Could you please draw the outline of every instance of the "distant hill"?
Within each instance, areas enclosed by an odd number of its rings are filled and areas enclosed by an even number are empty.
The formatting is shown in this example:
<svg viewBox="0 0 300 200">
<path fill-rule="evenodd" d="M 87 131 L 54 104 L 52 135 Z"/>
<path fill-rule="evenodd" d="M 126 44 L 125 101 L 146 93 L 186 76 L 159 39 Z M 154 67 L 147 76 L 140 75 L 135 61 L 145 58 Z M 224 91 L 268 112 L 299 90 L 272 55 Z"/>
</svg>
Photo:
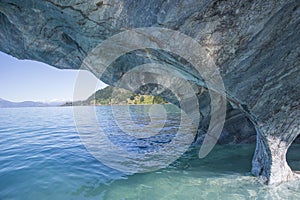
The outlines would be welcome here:
<svg viewBox="0 0 300 200">
<path fill-rule="evenodd" d="M 75 105 L 73 106 L 88 105 L 106 105 L 113 104 L 117 105 L 136 104 L 160 104 L 169 103 L 160 97 L 148 95 L 144 95 L 136 94 L 124 89 L 110 86 L 108 86 L 104 88 L 99 90 L 92 95 L 86 100 L 85 101 L 69 102 L 64 105 L 64 106 L 68 106 Z"/>
<path fill-rule="evenodd" d="M 0 108 L 18 107 L 43 107 L 52 106 L 52 105 L 44 103 L 31 101 L 17 102 L 13 102 L 5 100 L 0 98 Z"/>
</svg>

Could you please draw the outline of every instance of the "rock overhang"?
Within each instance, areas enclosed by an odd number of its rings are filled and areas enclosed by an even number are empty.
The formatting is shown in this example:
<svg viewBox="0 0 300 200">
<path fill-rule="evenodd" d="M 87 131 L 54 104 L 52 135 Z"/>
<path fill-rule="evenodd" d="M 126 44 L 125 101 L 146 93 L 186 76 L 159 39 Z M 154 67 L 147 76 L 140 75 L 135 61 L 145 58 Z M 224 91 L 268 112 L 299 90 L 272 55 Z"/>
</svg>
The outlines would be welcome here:
<svg viewBox="0 0 300 200">
<path fill-rule="evenodd" d="M 170 2 L 160 1 L 92 1 L 86 2 L 77 0 L 65 2 L 53 0 L 38 1 L 34 0 L 29 1 L 3 0 L 0 4 L 0 50 L 21 59 L 29 59 L 41 61 L 62 69 L 78 69 L 90 51 L 105 40 L 125 30 L 142 27 L 160 27 L 179 31 L 197 40 L 214 60 L 219 69 L 225 85 L 228 101 L 237 107 L 247 115 L 255 125 L 258 133 L 256 150 L 253 162 L 253 173 L 267 178 L 269 183 L 285 181 L 292 178 L 292 173 L 286 164 L 285 155 L 287 149 L 300 132 L 300 92 L 298 88 L 300 81 L 300 6 L 298 1 L 259 1 L 247 2 L 233 1 L 229 2 L 219 1 L 174 1 Z M 141 63 L 148 62 L 166 63 L 170 64 L 196 86 L 204 85 L 200 78 L 184 60 L 171 53 L 154 50 L 141 50 L 124 56 L 111 65 L 103 79 L 106 83 L 112 84 L 131 68 Z M 277 151 L 275 146 L 280 146 L 283 152 Z"/>
</svg>

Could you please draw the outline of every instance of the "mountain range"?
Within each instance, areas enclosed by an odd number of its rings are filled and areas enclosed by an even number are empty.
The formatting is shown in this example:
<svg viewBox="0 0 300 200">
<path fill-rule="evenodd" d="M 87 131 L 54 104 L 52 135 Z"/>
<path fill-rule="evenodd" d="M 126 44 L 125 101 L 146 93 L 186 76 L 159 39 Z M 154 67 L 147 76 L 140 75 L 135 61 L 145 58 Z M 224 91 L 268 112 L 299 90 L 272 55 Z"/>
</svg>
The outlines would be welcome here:
<svg viewBox="0 0 300 200">
<path fill-rule="evenodd" d="M 15 102 L 13 102 L 3 99 L 0 98 L 0 108 L 18 107 L 42 107 L 57 106 L 62 104 L 64 103 L 56 103 L 58 102 L 52 103 L 46 103 L 31 101 Z"/>
<path fill-rule="evenodd" d="M 104 88 L 97 91 L 93 94 L 87 99 L 83 101 L 71 102 L 52 102 L 48 103 L 31 101 L 13 102 L 0 98 L 0 108 L 21 107 L 40 107 L 61 106 L 68 106 L 97 105 L 101 105 L 118 104 L 116 105 L 125 104 L 161 104 L 168 103 L 163 98 L 155 96 L 147 95 L 142 95 L 133 93 L 127 90 L 110 86 Z"/>
</svg>

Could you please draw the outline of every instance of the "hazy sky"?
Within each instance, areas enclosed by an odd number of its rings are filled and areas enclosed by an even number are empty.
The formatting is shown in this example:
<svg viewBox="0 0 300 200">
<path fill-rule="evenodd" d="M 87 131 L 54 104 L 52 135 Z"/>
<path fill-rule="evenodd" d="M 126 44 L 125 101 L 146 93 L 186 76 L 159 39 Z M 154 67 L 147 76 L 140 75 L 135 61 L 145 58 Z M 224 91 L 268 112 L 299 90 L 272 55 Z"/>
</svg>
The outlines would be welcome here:
<svg viewBox="0 0 300 200">
<path fill-rule="evenodd" d="M 17 102 L 29 100 L 46 102 L 53 101 L 68 101 L 73 99 L 73 92 L 79 70 L 60 70 L 43 63 L 27 60 L 19 60 L 0 51 L 0 98 Z M 89 85 L 93 85 L 98 84 L 96 90 L 106 86 L 103 82 L 99 81 L 95 76 L 88 72 L 84 71 L 82 76 L 84 76 Z M 94 91 L 85 91 L 85 94 L 82 94 L 82 99 L 86 98 Z"/>
</svg>

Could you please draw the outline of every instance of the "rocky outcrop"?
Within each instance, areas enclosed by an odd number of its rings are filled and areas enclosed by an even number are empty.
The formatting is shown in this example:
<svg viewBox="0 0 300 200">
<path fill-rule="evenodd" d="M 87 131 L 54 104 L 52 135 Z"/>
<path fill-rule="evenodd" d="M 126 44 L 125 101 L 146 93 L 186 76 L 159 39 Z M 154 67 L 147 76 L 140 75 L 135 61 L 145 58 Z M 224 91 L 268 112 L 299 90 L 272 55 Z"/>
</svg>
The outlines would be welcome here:
<svg viewBox="0 0 300 200">
<path fill-rule="evenodd" d="M 149 1 L 120 0 L 104 1 L 89 1 L 73 0 L 69 1 L 51 0 L 30 0 L 26 1 L 12 0 L 1 0 L 0 5 L 0 50 L 21 59 L 30 59 L 44 62 L 56 67 L 64 69 L 78 69 L 89 52 L 100 43 L 106 39 L 125 30 L 141 27 L 161 27 L 179 31 L 195 39 L 200 44 L 205 47 L 208 55 L 213 58 L 219 69 L 224 82 L 228 102 L 233 105 L 247 116 L 255 126 L 257 131 L 257 145 L 253 161 L 253 167 L 252 171 L 254 175 L 265 177 L 268 183 L 278 183 L 292 179 L 294 176 L 286 162 L 285 156 L 287 149 L 300 132 L 300 92 L 299 88 L 300 80 L 300 2 L 296 0 L 265 1 L 261 0 L 249 1 L 192 0 L 184 1 L 165 1 L 161 0 Z M 170 64 L 172 68 L 184 75 L 185 79 L 196 85 L 205 85 L 200 77 L 186 61 L 171 53 L 163 51 L 150 49 L 131 52 L 119 58 L 106 70 L 105 75 L 101 79 L 107 83 L 112 85 L 129 70 L 139 64 L 152 62 Z"/>
</svg>

